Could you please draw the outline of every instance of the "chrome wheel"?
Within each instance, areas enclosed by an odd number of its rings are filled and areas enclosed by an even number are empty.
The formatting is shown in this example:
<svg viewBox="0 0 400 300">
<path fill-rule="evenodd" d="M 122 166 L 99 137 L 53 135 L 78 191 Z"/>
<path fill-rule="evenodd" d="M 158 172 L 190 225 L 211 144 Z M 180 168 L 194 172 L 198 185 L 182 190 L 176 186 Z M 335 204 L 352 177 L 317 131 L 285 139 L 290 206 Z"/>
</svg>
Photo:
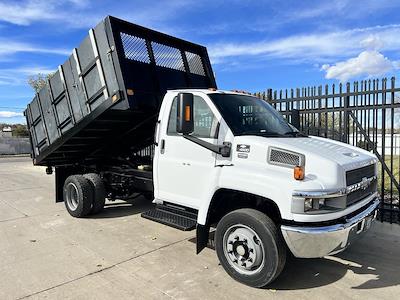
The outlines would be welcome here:
<svg viewBox="0 0 400 300">
<path fill-rule="evenodd" d="M 77 209 L 78 205 L 79 194 L 78 193 L 78 189 L 76 185 L 73 183 L 71 182 L 67 185 L 66 190 L 66 195 L 65 193 L 66 198 L 66 202 L 68 206 L 71 211 L 75 211 Z"/>
<path fill-rule="evenodd" d="M 261 240 L 255 231 L 247 226 L 242 224 L 236 224 L 227 229 L 223 237 L 223 250 L 229 264 L 239 273 L 249 275 L 255 274 L 261 270 L 265 261 L 263 244 L 262 244 Z"/>
</svg>

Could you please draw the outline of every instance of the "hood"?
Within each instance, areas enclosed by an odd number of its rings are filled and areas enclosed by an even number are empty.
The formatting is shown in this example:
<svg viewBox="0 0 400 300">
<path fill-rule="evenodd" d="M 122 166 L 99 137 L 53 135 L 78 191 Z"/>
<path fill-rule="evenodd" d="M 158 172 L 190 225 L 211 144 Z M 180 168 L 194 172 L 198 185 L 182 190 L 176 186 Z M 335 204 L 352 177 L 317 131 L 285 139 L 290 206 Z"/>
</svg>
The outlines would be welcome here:
<svg viewBox="0 0 400 300">
<path fill-rule="evenodd" d="M 306 138 L 294 138 L 274 139 L 273 143 L 278 147 L 301 153 L 307 156 L 319 156 L 335 162 L 345 170 L 349 170 L 362 167 L 370 164 L 376 162 L 376 156 L 360 148 L 356 147 L 340 142 L 320 137 L 311 136 Z"/>
<path fill-rule="evenodd" d="M 249 145 L 251 149 L 247 160 L 254 161 L 265 162 L 268 154 L 268 147 L 275 147 L 288 150 L 293 152 L 297 152 L 305 156 L 305 163 L 306 179 L 319 181 L 322 187 L 328 188 L 332 185 L 337 185 L 340 177 L 341 184 L 345 187 L 345 172 L 349 170 L 360 168 L 364 166 L 376 163 L 377 159 L 374 155 L 362 149 L 347 144 L 332 140 L 319 137 L 274 138 L 255 136 L 236 136 L 235 141 L 234 150 L 243 145 Z M 269 168 L 283 168 L 280 166 L 272 166 Z"/>
</svg>

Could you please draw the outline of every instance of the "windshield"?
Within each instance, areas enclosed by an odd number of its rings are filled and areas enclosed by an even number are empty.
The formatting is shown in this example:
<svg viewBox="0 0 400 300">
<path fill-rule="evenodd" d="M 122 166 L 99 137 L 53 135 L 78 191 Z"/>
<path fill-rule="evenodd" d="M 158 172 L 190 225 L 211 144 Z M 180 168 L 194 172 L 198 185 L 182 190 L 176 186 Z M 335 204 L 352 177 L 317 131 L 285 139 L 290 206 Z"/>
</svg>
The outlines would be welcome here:
<svg viewBox="0 0 400 300">
<path fill-rule="evenodd" d="M 249 135 L 272 136 L 296 136 L 301 135 L 295 127 L 287 123 L 281 114 L 265 101 L 255 97 L 245 95 L 229 94 L 219 94 L 209 94 L 209 96 L 227 123 L 234 135 Z"/>
</svg>

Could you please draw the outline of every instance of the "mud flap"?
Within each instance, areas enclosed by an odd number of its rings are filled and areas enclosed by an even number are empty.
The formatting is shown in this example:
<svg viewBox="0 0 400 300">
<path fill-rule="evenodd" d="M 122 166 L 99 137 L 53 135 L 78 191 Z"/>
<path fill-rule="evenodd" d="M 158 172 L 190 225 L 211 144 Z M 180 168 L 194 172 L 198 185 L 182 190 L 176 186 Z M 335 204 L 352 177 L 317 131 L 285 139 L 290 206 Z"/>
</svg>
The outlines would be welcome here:
<svg viewBox="0 0 400 300">
<path fill-rule="evenodd" d="M 209 233 L 210 227 L 209 225 L 205 225 L 197 224 L 196 229 L 196 253 L 198 254 L 207 246 L 209 238 Z"/>
</svg>

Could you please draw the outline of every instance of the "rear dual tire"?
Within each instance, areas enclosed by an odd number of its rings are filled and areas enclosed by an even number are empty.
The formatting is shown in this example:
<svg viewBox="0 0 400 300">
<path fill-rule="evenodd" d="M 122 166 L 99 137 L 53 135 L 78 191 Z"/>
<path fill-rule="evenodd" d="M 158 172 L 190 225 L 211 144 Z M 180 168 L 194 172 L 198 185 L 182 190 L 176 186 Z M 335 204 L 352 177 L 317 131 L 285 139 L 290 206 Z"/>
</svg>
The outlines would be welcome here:
<svg viewBox="0 0 400 300">
<path fill-rule="evenodd" d="M 79 218 L 86 216 L 90 211 L 92 206 L 93 198 L 93 189 L 91 183 L 86 178 L 81 175 L 70 175 L 66 180 L 64 184 L 63 192 L 65 205 L 68 212 L 71 216 Z"/>
<path fill-rule="evenodd" d="M 96 214 L 102 211 L 104 207 L 105 203 L 106 193 L 105 187 L 103 181 L 99 175 L 95 173 L 89 173 L 82 176 L 85 178 L 89 181 L 93 189 L 93 198 L 92 207 L 90 213 L 92 214 Z"/>
<path fill-rule="evenodd" d="M 82 175 L 72 175 L 67 178 L 64 184 L 63 193 L 65 205 L 68 212 L 71 216 L 79 218 L 87 216 L 89 214 L 94 214 L 98 213 L 103 209 L 105 201 L 105 190 L 104 185 L 100 176 L 94 173 Z"/>
</svg>

